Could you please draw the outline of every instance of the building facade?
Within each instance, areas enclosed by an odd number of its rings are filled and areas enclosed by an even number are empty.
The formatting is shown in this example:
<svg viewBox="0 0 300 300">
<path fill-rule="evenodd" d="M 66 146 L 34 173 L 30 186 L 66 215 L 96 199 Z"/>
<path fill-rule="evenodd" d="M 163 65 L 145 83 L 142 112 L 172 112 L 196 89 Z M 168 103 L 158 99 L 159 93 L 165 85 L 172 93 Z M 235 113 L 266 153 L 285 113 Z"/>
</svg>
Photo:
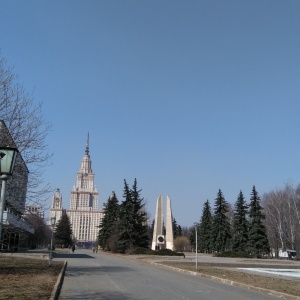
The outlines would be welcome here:
<svg viewBox="0 0 300 300">
<path fill-rule="evenodd" d="M 7 182 L 3 212 L 3 216 L 2 229 L 0 243 L 0 251 L 17 251 L 19 247 L 19 243 L 22 235 L 26 236 L 34 233 L 34 229 L 24 218 L 27 191 L 28 177 L 29 172 L 25 162 L 21 154 L 18 152 L 12 175 Z M 16 145 L 4 121 L 0 119 L 0 147 L 11 147 L 16 148 Z M 2 180 L 0 180 L 0 189 L 2 192 Z"/>
<path fill-rule="evenodd" d="M 56 224 L 61 219 L 63 211 L 62 200 L 62 195 L 60 191 L 60 189 L 57 189 L 54 194 L 52 200 L 52 202 L 50 210 L 49 226 L 51 225 L 51 218 L 54 217 L 56 218 Z"/>
<path fill-rule="evenodd" d="M 89 135 L 88 137 L 86 147 L 79 171 L 77 172 L 76 183 L 71 192 L 70 201 L 70 208 L 66 210 L 68 216 L 72 225 L 73 234 L 76 241 L 80 245 L 95 243 L 97 239 L 99 228 L 103 215 L 103 209 L 98 210 L 98 202 L 99 194 L 94 182 L 95 175 L 92 169 L 92 164 L 89 152 Z M 63 209 L 62 202 L 62 196 L 58 188 L 53 197 L 50 213 L 50 218 L 55 217 L 57 223 L 61 218 Z"/>
<path fill-rule="evenodd" d="M 33 215 L 37 216 L 42 219 L 44 219 L 44 208 L 40 205 L 26 205 L 25 208 L 25 214 L 23 215 L 28 216 Z"/>
</svg>

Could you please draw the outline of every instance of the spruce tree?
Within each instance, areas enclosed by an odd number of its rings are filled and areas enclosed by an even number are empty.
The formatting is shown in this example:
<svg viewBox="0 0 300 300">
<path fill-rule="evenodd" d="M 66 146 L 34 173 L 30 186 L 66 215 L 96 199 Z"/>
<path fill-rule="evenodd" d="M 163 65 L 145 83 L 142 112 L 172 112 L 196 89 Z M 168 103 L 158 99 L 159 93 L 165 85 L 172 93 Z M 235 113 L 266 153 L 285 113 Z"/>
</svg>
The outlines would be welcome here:
<svg viewBox="0 0 300 300">
<path fill-rule="evenodd" d="M 178 237 L 181 236 L 182 236 L 182 229 L 181 225 L 178 225 L 177 228 L 177 233 L 176 233 Z"/>
<path fill-rule="evenodd" d="M 215 200 L 215 206 L 213 219 L 212 226 L 212 246 L 213 250 L 219 252 L 223 252 L 229 249 L 231 236 L 231 226 L 227 215 L 226 214 L 228 211 L 228 204 L 225 199 L 220 189 L 219 190 L 217 196 Z"/>
<path fill-rule="evenodd" d="M 134 216 L 133 218 L 134 211 L 130 190 L 126 180 L 124 180 L 124 184 L 123 197 L 124 199 L 120 205 L 119 219 L 118 232 L 119 233 L 118 238 L 118 251 L 124 253 L 128 248 L 132 248 L 134 243 L 133 230 L 133 225 Z"/>
<path fill-rule="evenodd" d="M 177 224 L 177 222 L 175 218 L 173 218 L 172 222 L 173 230 L 174 240 L 177 236 L 178 237 L 182 235 L 182 230 L 181 226 Z"/>
<path fill-rule="evenodd" d="M 124 199 L 120 206 L 119 236 L 118 243 L 118 248 L 120 252 L 124 252 L 128 249 L 138 247 L 148 247 L 149 243 L 148 229 L 147 220 L 147 215 L 144 208 L 143 198 L 141 198 L 140 194 L 141 190 L 138 190 L 137 186 L 137 182 L 135 178 L 132 189 L 130 189 L 125 179 L 124 182 L 124 191 L 123 195 Z"/>
<path fill-rule="evenodd" d="M 141 195 L 141 190 L 139 190 L 137 186 L 137 181 L 135 177 L 134 182 L 134 183 L 130 192 L 134 208 L 134 215 L 135 219 L 134 228 L 135 233 L 134 244 L 135 247 L 145 247 L 145 248 L 149 246 L 148 224 L 148 219 L 147 214 L 145 210 L 145 206 L 144 199 Z"/>
<path fill-rule="evenodd" d="M 176 233 L 177 228 L 177 223 L 175 218 L 173 218 L 172 223 L 173 230 L 174 240 L 177 236 L 177 233 L 176 235 L 177 232 Z"/>
<path fill-rule="evenodd" d="M 114 243 L 116 242 L 117 238 L 117 228 L 119 216 L 119 204 L 115 192 L 112 192 L 112 195 L 108 198 L 107 203 L 104 209 L 104 216 L 99 227 L 98 241 L 100 246 L 104 249 L 115 250 L 114 247 Z"/>
<path fill-rule="evenodd" d="M 153 219 L 150 227 L 149 228 L 149 240 L 152 240 L 153 236 L 154 228 L 155 220 Z"/>
<path fill-rule="evenodd" d="M 266 229 L 263 223 L 265 216 L 262 211 L 263 209 L 260 203 L 260 199 L 254 185 L 253 187 L 250 200 L 249 211 L 249 215 L 250 219 L 249 224 L 249 230 L 248 251 L 251 253 L 252 257 L 259 257 L 264 254 L 268 254 L 270 250 L 269 248 L 269 244 L 266 232 Z"/>
<path fill-rule="evenodd" d="M 61 219 L 59 221 L 56 226 L 55 231 L 55 239 L 54 241 L 56 245 L 61 245 L 67 246 L 72 245 L 72 236 L 73 232 L 72 231 L 72 227 L 68 216 L 65 211 L 63 211 Z"/>
<path fill-rule="evenodd" d="M 195 229 L 195 225 L 188 228 L 188 229 L 190 245 L 196 248 L 196 238 Z M 197 229 L 198 231 L 198 226 Z"/>
<path fill-rule="evenodd" d="M 212 247 L 212 218 L 211 209 L 208 199 L 204 204 L 201 218 L 200 220 L 199 231 L 198 236 L 199 234 L 198 243 L 198 248 L 200 252 L 211 253 Z"/>
<path fill-rule="evenodd" d="M 248 222 L 247 218 L 248 212 L 248 206 L 245 201 L 242 191 L 240 191 L 237 200 L 235 204 L 234 217 L 233 224 L 232 251 L 238 252 L 242 251 L 243 252 L 247 251 L 248 235 Z"/>
</svg>

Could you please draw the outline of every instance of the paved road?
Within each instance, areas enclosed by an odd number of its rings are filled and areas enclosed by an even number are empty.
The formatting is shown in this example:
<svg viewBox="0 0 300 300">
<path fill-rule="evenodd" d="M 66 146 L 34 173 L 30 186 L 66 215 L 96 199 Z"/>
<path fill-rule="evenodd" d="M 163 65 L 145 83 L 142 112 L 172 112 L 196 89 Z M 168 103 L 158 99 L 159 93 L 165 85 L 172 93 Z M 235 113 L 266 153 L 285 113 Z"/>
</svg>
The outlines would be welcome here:
<svg viewBox="0 0 300 300">
<path fill-rule="evenodd" d="M 74 254 L 61 254 L 54 260 L 67 260 L 68 264 L 61 293 L 59 299 L 83 299 L 138 300 L 154 299 L 161 300 L 192 300 L 196 299 L 209 300 L 258 299 L 278 299 L 252 291 L 219 283 L 215 281 L 179 272 L 130 259 L 103 253 L 94 254 L 89 250 L 76 250 Z"/>
</svg>

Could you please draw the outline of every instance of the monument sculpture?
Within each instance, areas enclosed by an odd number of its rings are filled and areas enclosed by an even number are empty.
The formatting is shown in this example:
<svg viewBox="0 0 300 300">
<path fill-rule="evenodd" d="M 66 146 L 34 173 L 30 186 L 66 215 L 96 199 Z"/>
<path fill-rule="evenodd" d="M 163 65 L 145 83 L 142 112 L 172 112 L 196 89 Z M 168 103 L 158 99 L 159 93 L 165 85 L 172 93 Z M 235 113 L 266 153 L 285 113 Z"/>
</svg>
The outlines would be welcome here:
<svg viewBox="0 0 300 300">
<path fill-rule="evenodd" d="M 173 250 L 174 246 L 173 223 L 171 204 L 171 200 L 167 195 L 166 204 L 166 218 L 165 235 L 164 232 L 164 228 L 163 205 L 163 200 L 161 194 L 157 199 L 156 211 L 155 215 L 153 235 L 152 246 L 152 250 L 167 249 Z"/>
</svg>

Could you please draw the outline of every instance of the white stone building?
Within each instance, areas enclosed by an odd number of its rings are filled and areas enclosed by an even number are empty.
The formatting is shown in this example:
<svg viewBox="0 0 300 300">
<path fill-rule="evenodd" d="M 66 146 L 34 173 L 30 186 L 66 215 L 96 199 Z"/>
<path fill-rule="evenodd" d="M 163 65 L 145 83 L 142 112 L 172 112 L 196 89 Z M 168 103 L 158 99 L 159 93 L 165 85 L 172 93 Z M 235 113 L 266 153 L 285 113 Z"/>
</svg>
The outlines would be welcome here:
<svg viewBox="0 0 300 300">
<path fill-rule="evenodd" d="M 88 138 L 84 156 L 81 162 L 81 166 L 77 174 L 76 183 L 71 192 L 70 205 L 70 209 L 66 211 L 71 223 L 74 237 L 77 241 L 77 243 L 82 245 L 96 242 L 99 229 L 100 228 L 96 227 L 100 225 L 103 215 L 103 209 L 98 210 L 98 200 L 99 194 L 94 183 L 94 174 L 91 167 L 91 161 L 89 153 L 89 136 Z M 50 211 L 50 218 L 56 216 L 56 223 L 60 220 L 63 211 L 62 202 L 62 196 L 58 188 L 54 195 Z"/>
<path fill-rule="evenodd" d="M 44 210 L 42 206 L 40 205 L 26 205 L 25 208 L 25 216 L 32 215 L 36 215 L 40 217 L 42 219 L 44 219 Z"/>
<path fill-rule="evenodd" d="M 63 212 L 62 201 L 62 196 L 60 190 L 61 189 L 57 189 L 52 199 L 52 202 L 50 210 L 50 216 L 48 225 L 51 225 L 51 218 L 54 217 L 56 218 L 56 223 L 60 220 Z"/>
</svg>

